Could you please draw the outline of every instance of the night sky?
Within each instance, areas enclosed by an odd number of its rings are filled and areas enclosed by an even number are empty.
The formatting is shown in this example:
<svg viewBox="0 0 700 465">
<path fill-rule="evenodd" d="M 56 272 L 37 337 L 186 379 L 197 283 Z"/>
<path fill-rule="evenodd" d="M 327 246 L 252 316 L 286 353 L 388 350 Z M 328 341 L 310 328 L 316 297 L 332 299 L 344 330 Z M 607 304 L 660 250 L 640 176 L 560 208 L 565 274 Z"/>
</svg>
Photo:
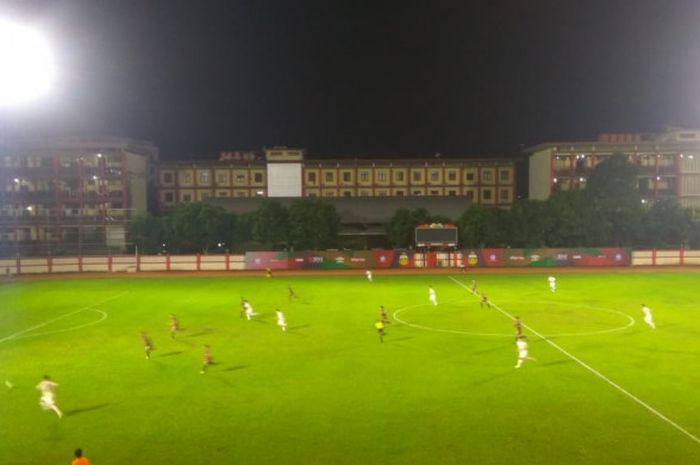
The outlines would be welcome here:
<svg viewBox="0 0 700 465">
<path fill-rule="evenodd" d="M 593 139 L 601 132 L 650 132 L 670 125 L 700 127 L 700 1 L 610 0 L 401 2 L 365 1 L 271 1 L 85 0 L 0 2 L 0 15 L 30 22 L 45 31 L 53 43 L 61 73 L 52 96 L 4 115 L 17 134 L 114 134 L 149 140 L 161 148 L 162 159 L 214 158 L 220 150 L 256 149 L 277 144 L 306 147 L 312 157 L 417 155 L 516 156 L 522 147 L 547 141 Z"/>
</svg>

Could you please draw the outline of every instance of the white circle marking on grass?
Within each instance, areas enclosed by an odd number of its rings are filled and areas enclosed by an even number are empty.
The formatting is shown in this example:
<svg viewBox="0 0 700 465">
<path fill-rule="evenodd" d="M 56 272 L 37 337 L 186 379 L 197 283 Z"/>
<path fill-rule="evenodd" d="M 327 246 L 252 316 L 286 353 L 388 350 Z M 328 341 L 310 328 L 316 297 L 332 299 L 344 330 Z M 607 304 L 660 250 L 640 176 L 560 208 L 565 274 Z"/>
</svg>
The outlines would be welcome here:
<svg viewBox="0 0 700 465">
<path fill-rule="evenodd" d="M 107 319 L 108 315 L 105 311 L 94 309 L 87 309 L 82 312 L 94 312 L 102 315 L 99 319 L 84 324 L 58 330 L 47 331 L 43 332 L 35 333 L 24 334 L 16 337 L 13 339 L 29 338 L 50 335 L 67 332 L 73 331 L 96 325 Z"/>
<path fill-rule="evenodd" d="M 128 290 L 120 293 L 96 303 L 48 320 L 26 329 L 9 335 L 0 339 L 0 343 L 21 337 L 21 336 L 34 330 L 48 325 L 54 322 L 84 311 L 91 310 L 100 305 L 119 298 L 128 293 Z M 104 314 L 104 318 L 96 322 L 91 322 L 91 324 L 96 324 L 106 318 L 106 313 L 100 310 L 98 311 Z M 80 329 L 78 328 L 71 328 L 71 330 L 76 329 Z M 57 330 L 62 332 L 65 330 Z M 54 332 L 49 332 L 47 333 L 51 334 Z"/>
<path fill-rule="evenodd" d="M 575 304 L 552 302 L 535 302 L 532 304 L 549 304 L 579 308 L 583 308 L 620 315 L 625 317 L 628 321 L 625 325 L 607 329 L 594 331 L 546 334 L 547 337 L 591 336 L 621 331 L 629 328 L 635 324 L 634 318 L 627 314 L 618 310 Z M 513 333 L 486 333 L 474 332 L 452 329 L 438 328 L 409 322 L 401 319 L 398 315 L 407 310 L 422 307 L 428 307 L 428 304 L 418 304 L 396 310 L 392 315 L 395 320 L 407 326 L 428 331 L 483 337 L 513 337 Z"/>
</svg>

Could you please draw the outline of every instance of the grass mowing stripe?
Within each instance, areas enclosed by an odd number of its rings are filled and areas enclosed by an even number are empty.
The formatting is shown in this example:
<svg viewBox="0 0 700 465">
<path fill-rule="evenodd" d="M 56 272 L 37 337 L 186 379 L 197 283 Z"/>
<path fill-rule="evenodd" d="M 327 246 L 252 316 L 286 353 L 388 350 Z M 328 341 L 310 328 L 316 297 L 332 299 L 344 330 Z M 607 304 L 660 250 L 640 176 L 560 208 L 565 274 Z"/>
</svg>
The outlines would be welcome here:
<svg viewBox="0 0 700 465">
<path fill-rule="evenodd" d="M 576 357 L 532 328 L 523 323 L 522 326 L 571 359 L 633 400 L 646 409 L 678 430 L 700 445 L 700 439 L 678 424 L 645 402 L 616 383 L 592 367 Z M 513 321 L 516 319 L 513 316 L 499 307 L 495 303 L 490 302 L 491 306 Z M 448 278 L 471 293 L 475 295 L 466 285 L 449 275 Z"/>
<path fill-rule="evenodd" d="M 38 329 L 52 323 L 68 317 L 81 312 L 86 311 L 110 301 L 115 300 L 119 298 L 128 293 L 128 290 L 121 293 L 101 301 L 79 309 L 49 320 L 21 331 L 11 334 L 1 339 L 0 338 L 0 343 L 8 341 L 31 331 Z"/>
</svg>

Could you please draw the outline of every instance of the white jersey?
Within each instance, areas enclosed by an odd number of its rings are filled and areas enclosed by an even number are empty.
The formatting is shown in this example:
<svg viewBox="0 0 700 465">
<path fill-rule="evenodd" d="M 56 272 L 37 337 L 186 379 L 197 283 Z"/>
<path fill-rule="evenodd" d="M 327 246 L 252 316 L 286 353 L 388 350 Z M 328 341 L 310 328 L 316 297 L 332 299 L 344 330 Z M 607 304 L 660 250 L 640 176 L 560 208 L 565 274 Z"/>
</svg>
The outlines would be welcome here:
<svg viewBox="0 0 700 465">
<path fill-rule="evenodd" d="M 278 311 L 276 312 L 277 318 L 277 324 L 281 326 L 287 325 L 286 324 L 286 322 L 284 314 L 280 311 Z"/>
<path fill-rule="evenodd" d="M 42 396 L 49 395 L 53 396 L 58 385 L 58 384 L 50 380 L 44 379 L 35 387 L 42 392 Z"/>
<path fill-rule="evenodd" d="M 642 312 L 643 312 L 646 318 L 651 318 L 651 310 L 649 307 L 645 306 L 642 307 Z"/>
<path fill-rule="evenodd" d="M 435 290 L 431 287 L 430 289 L 429 287 L 429 300 L 435 305 L 437 305 L 437 301 L 436 294 Z"/>
<path fill-rule="evenodd" d="M 371 283 L 372 279 L 372 272 L 369 270 L 367 270 L 366 273 L 367 278 Z"/>
<path fill-rule="evenodd" d="M 39 401 L 40 406 L 45 410 L 55 409 L 55 391 L 59 384 L 49 380 L 43 380 L 35 387 L 41 391 L 41 397 Z"/>
</svg>

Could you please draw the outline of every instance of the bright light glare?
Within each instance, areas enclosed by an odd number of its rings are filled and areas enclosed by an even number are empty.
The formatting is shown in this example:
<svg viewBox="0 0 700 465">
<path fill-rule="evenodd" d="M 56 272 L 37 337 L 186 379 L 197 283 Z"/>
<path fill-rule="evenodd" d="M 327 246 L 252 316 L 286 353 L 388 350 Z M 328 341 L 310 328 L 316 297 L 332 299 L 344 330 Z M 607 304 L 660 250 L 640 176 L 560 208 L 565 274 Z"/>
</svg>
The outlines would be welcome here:
<svg viewBox="0 0 700 465">
<path fill-rule="evenodd" d="M 0 20 L 0 106 L 9 106 L 22 103 L 42 95 L 48 91 L 54 74 L 53 62 L 49 48 L 43 37 L 31 29 Z"/>
</svg>

